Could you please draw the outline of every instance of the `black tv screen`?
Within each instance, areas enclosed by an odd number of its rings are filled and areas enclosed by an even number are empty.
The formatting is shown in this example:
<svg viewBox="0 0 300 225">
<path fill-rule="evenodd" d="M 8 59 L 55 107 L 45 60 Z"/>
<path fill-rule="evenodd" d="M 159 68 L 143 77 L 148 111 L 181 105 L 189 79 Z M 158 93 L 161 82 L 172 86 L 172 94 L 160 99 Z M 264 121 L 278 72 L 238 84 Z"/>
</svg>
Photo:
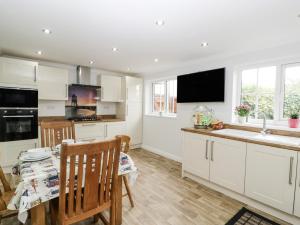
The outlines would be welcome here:
<svg viewBox="0 0 300 225">
<path fill-rule="evenodd" d="M 225 68 L 221 68 L 207 71 L 199 72 L 185 75 L 181 75 L 177 77 L 177 103 L 198 102 L 224 102 L 225 77 Z"/>
</svg>

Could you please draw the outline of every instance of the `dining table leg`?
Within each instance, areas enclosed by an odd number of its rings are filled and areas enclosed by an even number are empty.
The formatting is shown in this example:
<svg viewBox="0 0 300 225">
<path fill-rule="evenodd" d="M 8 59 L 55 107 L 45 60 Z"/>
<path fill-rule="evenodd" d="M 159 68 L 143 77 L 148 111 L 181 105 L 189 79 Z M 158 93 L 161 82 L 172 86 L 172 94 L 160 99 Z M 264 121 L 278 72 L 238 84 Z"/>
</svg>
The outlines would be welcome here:
<svg viewBox="0 0 300 225">
<path fill-rule="evenodd" d="M 118 180 L 116 192 L 116 202 L 115 206 L 116 208 L 115 207 L 116 213 L 116 225 L 121 225 L 122 223 L 122 176 L 118 176 Z"/>
<path fill-rule="evenodd" d="M 34 225 L 46 225 L 46 210 L 45 203 L 42 203 L 30 209 L 31 219 L 31 224 Z"/>
</svg>

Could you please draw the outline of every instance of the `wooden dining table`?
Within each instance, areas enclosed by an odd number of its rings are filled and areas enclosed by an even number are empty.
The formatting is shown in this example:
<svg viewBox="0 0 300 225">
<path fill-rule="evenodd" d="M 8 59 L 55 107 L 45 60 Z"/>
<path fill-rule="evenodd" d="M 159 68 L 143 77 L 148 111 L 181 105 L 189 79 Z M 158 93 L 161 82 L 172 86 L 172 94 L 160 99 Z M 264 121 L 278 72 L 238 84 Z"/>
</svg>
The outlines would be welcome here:
<svg viewBox="0 0 300 225">
<path fill-rule="evenodd" d="M 47 202 L 44 202 L 30 209 L 31 220 L 31 224 L 34 225 L 46 225 L 46 206 Z M 121 225 L 122 223 L 122 175 L 119 175 L 118 178 L 116 188 L 116 202 L 114 206 L 116 211 L 115 224 L 117 225 Z"/>
</svg>

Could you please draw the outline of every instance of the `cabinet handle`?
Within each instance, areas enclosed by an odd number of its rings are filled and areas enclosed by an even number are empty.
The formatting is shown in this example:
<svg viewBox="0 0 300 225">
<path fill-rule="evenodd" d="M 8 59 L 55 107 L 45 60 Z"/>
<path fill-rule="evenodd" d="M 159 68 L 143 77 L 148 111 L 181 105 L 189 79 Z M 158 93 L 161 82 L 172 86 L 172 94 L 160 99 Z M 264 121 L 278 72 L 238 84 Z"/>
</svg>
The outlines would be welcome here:
<svg viewBox="0 0 300 225">
<path fill-rule="evenodd" d="M 89 123 L 91 124 L 82 124 L 82 126 L 95 126 L 97 124 L 93 123 Z"/>
<path fill-rule="evenodd" d="M 37 66 L 35 66 L 34 69 L 34 82 L 38 81 L 37 80 Z"/>
<path fill-rule="evenodd" d="M 211 141 L 211 161 L 214 161 L 214 151 L 213 153 L 214 148 L 213 150 L 214 141 Z"/>
<path fill-rule="evenodd" d="M 68 84 L 64 85 L 66 86 L 66 98 L 68 98 Z"/>
<path fill-rule="evenodd" d="M 208 160 L 208 140 L 206 140 L 206 146 L 205 159 Z"/>
<path fill-rule="evenodd" d="M 292 184 L 292 175 L 293 165 L 294 157 L 290 157 L 290 162 L 289 177 L 289 184 Z"/>
<path fill-rule="evenodd" d="M 105 138 L 107 138 L 107 125 L 105 125 Z"/>
</svg>

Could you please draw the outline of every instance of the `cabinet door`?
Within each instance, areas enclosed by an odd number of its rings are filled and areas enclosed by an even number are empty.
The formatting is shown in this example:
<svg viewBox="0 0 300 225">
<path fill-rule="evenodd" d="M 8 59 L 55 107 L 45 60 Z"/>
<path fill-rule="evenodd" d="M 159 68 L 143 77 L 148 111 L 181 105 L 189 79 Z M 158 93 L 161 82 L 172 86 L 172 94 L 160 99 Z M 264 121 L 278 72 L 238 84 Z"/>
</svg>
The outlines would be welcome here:
<svg viewBox="0 0 300 225">
<path fill-rule="evenodd" d="M 122 81 L 121 77 L 116 76 L 102 75 L 101 76 L 101 101 L 112 102 L 122 102 L 123 100 L 121 94 L 121 87 Z"/>
<path fill-rule="evenodd" d="M 183 147 L 182 151 L 183 157 L 183 170 L 191 173 L 200 177 L 208 180 L 209 178 L 209 153 L 208 151 L 209 141 L 206 136 L 201 135 L 192 133 L 184 132 L 183 137 L 183 143 L 182 147 Z"/>
<path fill-rule="evenodd" d="M 140 145 L 142 142 L 142 102 L 127 102 L 126 107 L 126 123 L 127 133 L 131 138 L 131 145 Z"/>
<path fill-rule="evenodd" d="M 142 101 L 143 93 L 143 79 L 134 77 L 127 76 L 126 79 L 126 97 L 127 101 L 136 102 L 140 102 Z"/>
<path fill-rule="evenodd" d="M 67 100 L 68 98 L 68 70 L 64 69 L 46 66 L 39 66 L 38 77 L 38 81 L 39 99 L 50 100 Z"/>
<path fill-rule="evenodd" d="M 212 138 L 210 145 L 210 181 L 230 189 L 239 193 L 244 193 L 245 170 L 246 164 L 245 165 L 246 157 L 246 143 L 242 142 L 225 139 L 217 138 Z"/>
<path fill-rule="evenodd" d="M 299 165 L 300 161 L 300 155 L 298 151 L 298 163 L 297 174 L 296 187 L 295 196 L 294 211 L 294 215 L 298 216 L 299 218 L 300 216 L 300 163 Z"/>
<path fill-rule="evenodd" d="M 27 85 L 34 86 L 36 85 L 37 77 L 37 69 L 38 63 L 30 61 L 21 60 L 2 57 L 0 59 L 0 83 L 6 83 L 14 85 Z"/>
<path fill-rule="evenodd" d="M 297 153 L 294 151 L 253 144 L 247 144 L 246 178 L 245 187 L 245 194 L 249 197 L 254 199 L 290 214 L 293 212 L 293 208 L 295 185 L 296 175 Z"/>
<path fill-rule="evenodd" d="M 116 135 L 122 135 L 126 134 L 126 123 L 124 122 L 111 122 L 106 124 L 106 135 L 105 133 L 106 139 L 110 139 L 115 138 Z"/>
</svg>

